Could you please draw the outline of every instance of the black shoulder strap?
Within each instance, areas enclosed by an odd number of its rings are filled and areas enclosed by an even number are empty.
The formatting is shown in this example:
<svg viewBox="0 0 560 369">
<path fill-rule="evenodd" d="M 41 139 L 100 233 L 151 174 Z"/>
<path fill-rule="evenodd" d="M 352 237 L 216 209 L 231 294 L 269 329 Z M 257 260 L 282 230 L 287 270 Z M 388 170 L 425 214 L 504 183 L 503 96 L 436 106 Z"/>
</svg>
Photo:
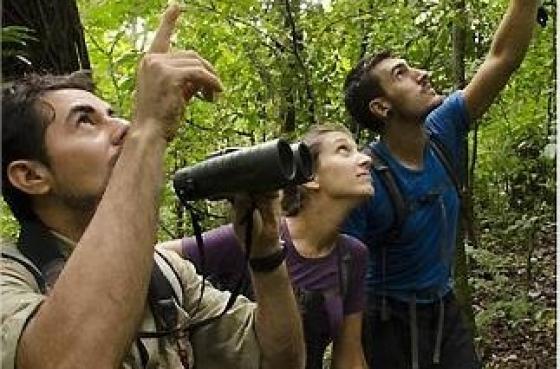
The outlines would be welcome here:
<svg viewBox="0 0 560 369">
<path fill-rule="evenodd" d="M 59 246 L 59 242 L 47 227 L 39 221 L 27 221 L 22 223 L 17 243 L 17 248 L 40 272 L 44 281 L 47 285 L 53 285 L 56 279 L 57 275 L 53 276 L 49 274 L 50 268 L 55 262 L 60 262 L 64 263 L 64 257 L 60 251 Z"/>
<path fill-rule="evenodd" d="M 387 191 L 394 210 L 394 215 L 392 224 L 387 233 L 387 237 L 389 241 L 395 240 L 399 236 L 401 228 L 405 220 L 408 213 L 406 203 L 394 177 L 385 160 L 380 155 L 376 153 L 374 147 L 367 147 L 362 151 L 372 158 L 372 169 L 378 173 L 382 183 L 385 187 Z"/>
<path fill-rule="evenodd" d="M 448 176 L 452 182 L 456 190 L 460 200 L 462 200 L 462 194 L 460 182 L 457 172 L 454 168 L 451 163 L 451 157 L 450 153 L 445 145 L 432 133 L 428 133 L 429 141 L 431 147 L 436 154 L 436 155 L 443 166 Z"/>
<path fill-rule="evenodd" d="M 20 233 L 17 242 L 17 248 L 23 257 L 7 251 L 2 251 L 1 256 L 14 261 L 25 267 L 34 277 L 41 293 L 46 295 L 47 289 L 47 280 L 46 278 L 48 266 L 55 261 L 64 259 L 58 248 L 57 243 L 50 231 L 39 221 L 26 221 L 21 224 Z"/>
</svg>

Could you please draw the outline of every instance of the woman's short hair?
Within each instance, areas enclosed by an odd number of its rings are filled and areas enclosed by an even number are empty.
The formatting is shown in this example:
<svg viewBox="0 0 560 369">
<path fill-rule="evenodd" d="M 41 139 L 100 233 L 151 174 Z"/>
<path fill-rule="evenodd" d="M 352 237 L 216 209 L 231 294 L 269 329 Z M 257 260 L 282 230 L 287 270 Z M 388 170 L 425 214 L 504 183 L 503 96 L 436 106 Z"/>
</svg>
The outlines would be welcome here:
<svg viewBox="0 0 560 369">
<path fill-rule="evenodd" d="M 351 133 L 344 125 L 333 123 L 324 123 L 311 126 L 301 139 L 309 148 L 316 169 L 318 167 L 320 154 L 322 150 L 322 143 L 325 135 L 334 132 L 342 132 L 352 137 Z M 302 185 L 290 185 L 283 189 L 281 204 L 284 215 L 288 217 L 296 216 L 305 204 L 308 198 L 307 189 Z"/>
</svg>

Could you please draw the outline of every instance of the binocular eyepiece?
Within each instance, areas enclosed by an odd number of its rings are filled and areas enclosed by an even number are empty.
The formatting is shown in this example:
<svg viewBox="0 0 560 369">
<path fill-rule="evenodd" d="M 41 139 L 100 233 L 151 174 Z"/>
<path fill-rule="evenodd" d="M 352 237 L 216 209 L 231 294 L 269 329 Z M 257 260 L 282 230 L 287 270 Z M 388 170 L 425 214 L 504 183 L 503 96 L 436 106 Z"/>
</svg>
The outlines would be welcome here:
<svg viewBox="0 0 560 369">
<path fill-rule="evenodd" d="M 314 169 L 312 157 L 308 147 L 303 143 L 296 143 L 291 145 L 283 139 L 278 139 L 246 148 L 236 149 L 227 149 L 195 165 L 181 169 L 175 173 L 173 181 L 175 192 L 182 202 L 207 198 L 212 199 L 223 199 L 237 193 L 256 193 L 277 190 L 290 185 L 298 185 L 309 181 L 313 178 Z"/>
</svg>

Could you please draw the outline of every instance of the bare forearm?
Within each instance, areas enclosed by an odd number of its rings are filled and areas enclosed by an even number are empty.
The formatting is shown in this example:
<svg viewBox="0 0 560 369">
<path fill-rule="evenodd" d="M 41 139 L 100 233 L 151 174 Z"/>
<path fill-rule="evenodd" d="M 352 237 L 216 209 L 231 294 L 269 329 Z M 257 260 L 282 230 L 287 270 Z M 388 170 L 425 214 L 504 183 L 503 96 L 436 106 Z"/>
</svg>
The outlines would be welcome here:
<svg viewBox="0 0 560 369">
<path fill-rule="evenodd" d="M 158 198 L 162 180 L 162 165 L 165 142 L 146 130 L 132 130 L 124 145 L 121 156 L 115 167 L 110 181 L 95 214 L 49 296 L 23 335 L 21 345 L 20 368 L 36 367 L 34 359 L 39 359 L 42 367 L 87 367 L 92 365 L 97 368 L 118 367 L 130 344 L 145 307 L 145 298 L 152 264 L 153 246 L 155 238 Z"/>
<path fill-rule="evenodd" d="M 494 37 L 490 51 L 484 62 L 465 89 L 464 94 L 467 108 L 470 114 L 471 119 L 475 120 L 486 112 L 498 94 L 505 86 L 511 76 L 521 63 L 528 48 L 536 18 L 537 0 L 511 0 L 509 7 Z"/>
<path fill-rule="evenodd" d="M 355 369 L 367 369 L 367 365 L 365 359 L 361 340 L 362 332 L 362 312 L 358 312 L 349 315 L 345 317 L 340 331 L 333 344 L 332 362 L 331 368 L 336 369 L 348 368 Z"/>
<path fill-rule="evenodd" d="M 534 26 L 536 22 L 537 4 L 537 0 L 512 0 L 509 5 L 508 9 L 497 30 L 492 43 L 489 57 L 499 57 L 510 63 L 512 68 L 517 67 L 522 61 L 531 39 Z"/>
<path fill-rule="evenodd" d="M 263 273 L 253 273 L 253 283 L 255 290 L 257 302 L 256 330 L 263 356 L 263 368 L 269 369 L 274 368 L 303 368 L 305 363 L 305 353 L 304 340 L 301 321 L 289 277 L 284 263 L 274 271 Z"/>
<path fill-rule="evenodd" d="M 331 369 L 368 369 L 365 359 L 362 355 L 350 358 L 350 359 L 342 357 L 341 355 L 333 356 L 331 363 Z"/>
</svg>

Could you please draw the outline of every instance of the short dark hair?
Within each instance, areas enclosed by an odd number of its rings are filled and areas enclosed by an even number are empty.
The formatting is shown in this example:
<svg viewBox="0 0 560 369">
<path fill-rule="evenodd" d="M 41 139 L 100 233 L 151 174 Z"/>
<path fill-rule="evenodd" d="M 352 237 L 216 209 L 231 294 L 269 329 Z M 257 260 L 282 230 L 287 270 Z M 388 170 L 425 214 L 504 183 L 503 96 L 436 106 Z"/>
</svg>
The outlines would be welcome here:
<svg viewBox="0 0 560 369">
<path fill-rule="evenodd" d="M 305 143 L 309 148 L 315 167 L 316 167 L 319 160 L 319 156 L 321 152 L 321 144 L 323 140 L 323 136 L 328 133 L 335 132 L 341 132 L 347 134 L 352 137 L 351 132 L 344 126 L 340 124 L 328 123 L 313 125 L 309 129 L 304 135 L 301 141 Z M 301 185 L 290 185 L 283 189 L 283 193 L 281 202 L 282 210 L 287 217 L 296 216 L 304 205 L 307 198 L 307 191 L 305 187 Z"/>
<path fill-rule="evenodd" d="M 382 133 L 384 126 L 384 122 L 372 114 L 369 107 L 369 102 L 375 98 L 383 95 L 383 90 L 377 78 L 370 72 L 377 64 L 386 59 L 392 57 L 391 51 L 384 51 L 377 54 L 363 57 L 349 73 L 345 79 L 344 88 L 344 101 L 347 109 L 352 118 L 361 126 L 369 129 L 376 133 Z"/>
<path fill-rule="evenodd" d="M 45 133 L 49 123 L 54 119 L 53 111 L 49 115 L 40 102 L 46 92 L 64 89 L 79 89 L 94 93 L 95 88 L 89 71 L 80 71 L 67 75 L 58 76 L 49 74 L 42 75 L 33 73 L 25 76 L 18 80 L 7 83 L 2 87 L 2 196 L 18 221 L 37 219 L 29 196 L 12 185 L 7 174 L 7 168 L 11 162 L 24 159 L 31 160 L 36 160 L 48 166 L 49 162 L 45 144 Z"/>
</svg>

